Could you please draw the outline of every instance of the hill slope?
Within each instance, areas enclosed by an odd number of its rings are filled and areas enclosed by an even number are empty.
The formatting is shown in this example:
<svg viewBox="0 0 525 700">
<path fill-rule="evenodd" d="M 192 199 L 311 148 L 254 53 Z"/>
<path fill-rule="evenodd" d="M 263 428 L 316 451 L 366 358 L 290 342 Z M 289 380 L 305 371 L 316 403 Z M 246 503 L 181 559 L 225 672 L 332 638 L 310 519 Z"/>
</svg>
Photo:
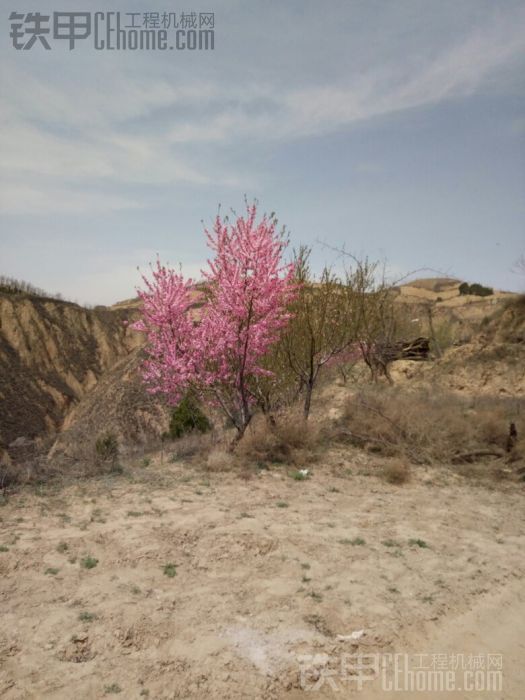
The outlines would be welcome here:
<svg viewBox="0 0 525 700">
<path fill-rule="evenodd" d="M 63 426 L 50 452 L 49 457 L 61 456 L 75 460 L 92 459 L 94 443 L 97 437 L 109 431 L 116 436 L 121 446 L 146 444 L 159 437 L 169 429 L 170 411 L 166 404 L 157 396 L 151 395 L 145 390 L 139 371 L 143 353 L 141 349 L 137 348 L 107 371 L 81 401 L 69 411 L 64 421 Z"/>
<path fill-rule="evenodd" d="M 99 377 L 118 360 L 127 355 L 143 341 L 139 334 L 126 327 L 125 321 L 132 318 L 132 310 L 100 307 L 90 310 L 72 303 L 33 296 L 0 294 L 0 442 L 0 446 L 6 446 L 18 437 L 41 437 L 59 430 L 66 414 L 96 383 Z"/>
<path fill-rule="evenodd" d="M 159 400 L 146 394 L 138 373 L 143 337 L 129 328 L 125 322 L 136 318 L 140 302 L 134 299 L 109 307 L 84 308 L 72 303 L 25 294 L 0 294 L 0 452 L 18 438 L 57 439 L 54 452 L 69 454 L 93 440 L 100 431 L 111 430 L 125 443 L 143 442 L 147 437 L 158 437 L 166 428 L 168 412 Z M 409 323 L 408 332 L 427 335 L 425 324 L 427 309 L 431 307 L 436 328 L 441 326 L 458 341 L 459 347 L 450 347 L 441 361 L 430 363 L 396 363 L 393 376 L 399 380 L 412 379 L 435 382 L 451 389 L 510 395 L 525 393 L 523 328 L 525 316 L 523 302 L 502 297 L 485 298 L 474 304 L 466 296 L 441 302 L 399 294 L 400 307 L 410 320 L 418 321 L 421 327 Z M 443 284 L 457 286 L 458 281 L 442 280 Z M 451 301 L 462 302 L 460 306 L 447 307 Z M 196 294 L 195 305 L 197 315 L 200 297 Z M 433 290 L 437 280 L 428 280 Z"/>
</svg>

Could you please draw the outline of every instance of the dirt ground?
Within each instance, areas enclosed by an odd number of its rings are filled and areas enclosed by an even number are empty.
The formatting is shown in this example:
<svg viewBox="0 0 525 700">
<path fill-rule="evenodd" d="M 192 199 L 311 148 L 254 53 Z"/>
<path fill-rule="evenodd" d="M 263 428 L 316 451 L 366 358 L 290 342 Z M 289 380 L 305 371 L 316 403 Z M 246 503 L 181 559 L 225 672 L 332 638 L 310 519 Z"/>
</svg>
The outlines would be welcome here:
<svg viewBox="0 0 525 700">
<path fill-rule="evenodd" d="M 124 473 L 66 486 L 48 486 L 14 493 L 0 510 L 0 696 L 6 700 L 33 698 L 98 698 L 120 693 L 122 698 L 205 698 L 209 699 L 341 697 L 372 698 L 438 697 L 513 700 L 523 697 L 525 593 L 523 589 L 525 529 L 522 484 L 504 482 L 482 487 L 444 468 L 416 468 L 410 482 L 396 487 L 380 479 L 372 456 L 334 447 L 304 481 L 293 480 L 283 466 L 263 471 L 247 481 L 230 472 L 210 474 L 183 463 L 159 463 L 158 457 L 146 466 L 126 467 Z M 310 669 L 301 682 L 300 669 L 316 654 L 326 669 L 336 669 L 342 655 L 380 653 L 503 653 L 503 691 L 492 693 L 384 693 L 377 681 L 367 681 L 362 692 L 348 679 L 332 692 L 328 683 L 310 690 L 317 677 Z"/>
</svg>

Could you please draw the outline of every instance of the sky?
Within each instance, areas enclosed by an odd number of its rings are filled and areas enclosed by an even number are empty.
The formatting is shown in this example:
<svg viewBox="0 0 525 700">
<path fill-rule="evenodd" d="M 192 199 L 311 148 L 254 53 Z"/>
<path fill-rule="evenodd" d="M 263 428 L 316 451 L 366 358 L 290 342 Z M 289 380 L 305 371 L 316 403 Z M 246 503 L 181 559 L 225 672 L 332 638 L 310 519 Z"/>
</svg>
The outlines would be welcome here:
<svg viewBox="0 0 525 700">
<path fill-rule="evenodd" d="M 522 290 L 525 278 L 512 271 L 525 246 L 525 1 L 507 0 L 280 0 L 210 0 L 206 3 L 152 5 L 150 0 L 114 0 L 107 8 L 102 1 L 68 0 L 67 11 L 107 11 L 134 12 L 214 12 L 216 45 L 213 51 L 96 51 L 90 37 L 69 50 L 68 41 L 48 39 L 52 50 L 45 50 L 39 41 L 28 50 L 16 50 L 10 42 L 10 11 L 52 13 L 65 8 L 42 0 L 20 4 L 1 0 L 0 47 L 0 272 L 82 303 L 108 304 L 134 296 L 141 274 L 157 256 L 196 278 L 207 257 L 203 228 L 212 224 L 218 210 L 242 212 L 244 198 L 259 200 L 260 211 L 275 212 L 290 234 L 291 247 L 311 243 L 314 268 L 338 263 L 334 247 L 384 262 L 392 279 L 423 269 L 415 276 L 436 276 L 432 271 L 509 290 Z"/>
</svg>

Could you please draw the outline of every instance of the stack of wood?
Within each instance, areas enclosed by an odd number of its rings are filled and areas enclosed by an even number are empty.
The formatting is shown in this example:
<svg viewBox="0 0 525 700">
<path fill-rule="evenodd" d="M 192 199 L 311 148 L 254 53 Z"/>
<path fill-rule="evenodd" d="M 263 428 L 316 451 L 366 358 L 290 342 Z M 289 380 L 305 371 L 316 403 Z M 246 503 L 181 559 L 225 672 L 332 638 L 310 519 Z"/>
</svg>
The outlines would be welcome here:
<svg viewBox="0 0 525 700">
<path fill-rule="evenodd" d="M 430 351 L 430 342 L 428 338 L 422 337 L 418 337 L 412 341 L 399 343 L 399 357 L 396 359 L 404 359 L 420 361 L 428 359 Z"/>
<path fill-rule="evenodd" d="M 430 343 L 428 338 L 423 337 L 419 337 L 411 341 L 404 341 L 390 342 L 388 341 L 378 342 L 368 345 L 360 345 L 364 360 L 371 372 L 373 381 L 377 381 L 378 376 L 383 375 L 387 378 L 390 383 L 394 383 L 389 372 L 389 365 L 393 362 L 400 359 L 406 359 L 420 361 L 428 359 L 430 350 Z"/>
<path fill-rule="evenodd" d="M 419 337 L 411 341 L 404 341 L 377 343 L 375 346 L 375 354 L 382 362 L 387 364 L 396 360 L 403 359 L 418 361 L 428 360 L 430 349 L 430 343 L 428 338 L 423 337 Z"/>
</svg>

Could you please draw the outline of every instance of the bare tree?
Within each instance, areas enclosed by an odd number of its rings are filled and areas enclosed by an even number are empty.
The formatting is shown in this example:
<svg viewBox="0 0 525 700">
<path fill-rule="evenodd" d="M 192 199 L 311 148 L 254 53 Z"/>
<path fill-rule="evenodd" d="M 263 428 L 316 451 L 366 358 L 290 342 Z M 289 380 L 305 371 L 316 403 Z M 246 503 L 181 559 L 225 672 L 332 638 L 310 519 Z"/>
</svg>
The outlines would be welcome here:
<svg viewBox="0 0 525 700">
<path fill-rule="evenodd" d="M 322 368 L 348 348 L 355 338 L 353 331 L 352 298 L 348 281 L 339 277 L 326 266 L 317 281 L 312 275 L 309 263 L 310 249 L 303 245 L 295 256 L 295 275 L 299 290 L 296 298 L 292 305 L 293 317 L 281 340 L 281 351 L 286 359 L 289 369 L 296 380 L 297 393 L 304 396 L 303 412 L 305 419 L 309 416 L 313 391 Z"/>
</svg>

